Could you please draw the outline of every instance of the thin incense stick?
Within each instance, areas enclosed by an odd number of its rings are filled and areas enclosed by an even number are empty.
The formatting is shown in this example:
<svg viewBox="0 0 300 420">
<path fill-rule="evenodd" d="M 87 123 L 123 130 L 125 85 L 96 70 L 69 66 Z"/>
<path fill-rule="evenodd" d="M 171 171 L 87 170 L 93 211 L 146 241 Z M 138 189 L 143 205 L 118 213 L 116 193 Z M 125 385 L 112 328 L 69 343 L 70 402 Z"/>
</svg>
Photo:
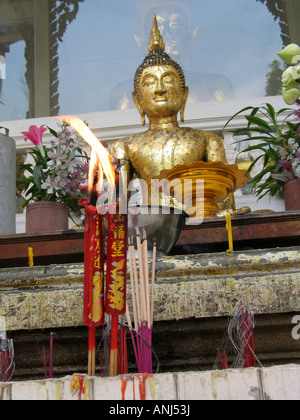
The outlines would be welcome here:
<svg viewBox="0 0 300 420">
<path fill-rule="evenodd" d="M 143 254 L 141 240 L 140 233 L 138 228 L 136 228 L 137 232 L 137 244 L 139 260 L 140 287 L 141 303 L 141 315 L 143 320 L 145 320 L 147 315 L 147 309 L 146 311 L 147 306 L 145 292 L 144 270 L 143 263 Z"/>
<path fill-rule="evenodd" d="M 149 326 L 151 322 L 150 308 L 150 304 L 149 285 L 149 278 L 148 257 L 148 244 L 147 237 L 145 229 L 143 229 L 143 260 L 144 276 L 145 288 L 146 306 L 147 314 L 146 319 Z"/>
<path fill-rule="evenodd" d="M 135 249 L 133 245 L 133 240 L 132 238 L 130 249 L 130 255 L 129 253 L 131 264 L 132 269 L 133 267 L 132 295 L 133 299 L 132 300 L 134 306 L 134 299 L 135 301 L 136 306 L 135 310 L 134 308 L 132 309 L 136 311 L 136 316 L 134 319 L 134 323 L 136 331 L 138 328 L 138 326 L 142 319 L 140 306 L 141 304 L 140 291 L 138 279 L 138 275 L 135 254 Z M 137 345 L 136 343 L 137 348 L 136 350 L 137 354 L 136 359 L 138 361 L 141 353 L 140 339 L 137 339 Z M 134 340 L 133 333 L 131 329 L 131 335 L 133 340 Z M 133 341 L 134 345 L 135 347 L 135 341 Z M 137 362 L 138 366 L 140 364 Z"/>
<path fill-rule="evenodd" d="M 52 379 L 53 379 L 53 333 L 51 333 L 50 338 L 50 359 L 49 374 L 49 378 Z"/>
<path fill-rule="evenodd" d="M 110 376 L 117 376 L 118 360 L 118 316 L 116 315 L 112 315 L 111 318 L 111 341 L 110 362 Z"/>
<path fill-rule="evenodd" d="M 126 308 L 126 317 L 128 325 L 130 329 L 130 333 L 134 350 L 136 361 L 137 361 L 138 369 L 139 371 L 139 359 L 136 345 L 134 337 L 134 335 L 132 327 L 128 305 L 127 303 Z"/>
<path fill-rule="evenodd" d="M 137 323 L 135 323 L 135 327 L 137 328 L 138 322 L 141 321 L 141 306 L 140 291 L 139 286 L 138 275 L 136 259 L 135 254 L 135 249 L 133 245 L 132 248 L 132 254 L 131 254 L 133 266 L 134 284 L 134 288 L 136 296 L 136 305 L 137 319 Z"/>
<path fill-rule="evenodd" d="M 88 376 L 95 376 L 95 351 L 96 331 L 96 327 L 92 327 L 89 327 L 89 342 L 88 361 Z"/>
<path fill-rule="evenodd" d="M 148 255 L 148 243 L 145 229 L 142 230 L 142 238 L 139 228 L 136 226 L 136 234 L 139 268 L 137 270 L 135 251 L 133 244 L 133 238 L 130 242 L 129 249 L 129 260 L 130 274 L 132 293 L 132 303 L 134 316 L 135 329 L 137 333 L 135 337 L 132 329 L 130 332 L 139 373 L 153 373 L 152 360 L 152 348 L 153 316 L 154 303 L 155 275 L 156 245 L 154 243 L 153 252 L 152 272 L 151 285 L 151 295 L 150 290 Z M 127 306 L 126 315 L 128 324 L 130 329 L 132 326 L 129 311 Z"/>
<path fill-rule="evenodd" d="M 152 272 L 151 293 L 151 327 L 153 327 L 154 317 L 154 304 L 155 286 L 155 278 L 156 260 L 156 256 L 157 250 L 156 243 L 154 243 L 153 250 Z"/>
<path fill-rule="evenodd" d="M 134 275 L 134 267 L 133 263 L 134 255 L 134 247 L 133 247 L 130 242 L 129 249 L 129 260 L 130 278 L 131 282 L 132 298 L 133 313 L 134 319 L 134 324 L 137 325 L 137 315 L 138 311 L 137 304 L 137 300 L 135 284 Z"/>
</svg>

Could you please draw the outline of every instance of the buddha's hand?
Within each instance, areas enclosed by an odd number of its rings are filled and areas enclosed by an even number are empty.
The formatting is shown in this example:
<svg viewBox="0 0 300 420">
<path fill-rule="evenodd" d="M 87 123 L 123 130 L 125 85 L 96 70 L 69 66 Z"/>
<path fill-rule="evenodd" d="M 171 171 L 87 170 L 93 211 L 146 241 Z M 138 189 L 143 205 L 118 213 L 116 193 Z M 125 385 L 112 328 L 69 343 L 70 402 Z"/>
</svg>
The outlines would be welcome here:
<svg viewBox="0 0 300 420">
<path fill-rule="evenodd" d="M 236 210 L 230 209 L 221 210 L 216 213 L 216 216 L 219 217 L 223 217 L 227 215 L 229 213 L 234 216 L 238 215 L 242 215 L 246 214 L 251 213 L 251 208 L 250 208 L 246 206 Z"/>
</svg>

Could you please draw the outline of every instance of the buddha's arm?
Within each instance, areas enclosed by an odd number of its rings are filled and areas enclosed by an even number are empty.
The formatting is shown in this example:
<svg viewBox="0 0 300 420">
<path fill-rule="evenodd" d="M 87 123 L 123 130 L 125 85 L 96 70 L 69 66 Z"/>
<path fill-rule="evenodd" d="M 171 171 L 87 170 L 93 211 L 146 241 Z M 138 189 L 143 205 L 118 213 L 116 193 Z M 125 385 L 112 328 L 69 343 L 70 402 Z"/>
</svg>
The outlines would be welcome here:
<svg viewBox="0 0 300 420">
<path fill-rule="evenodd" d="M 223 141 L 219 136 L 214 133 L 207 133 L 206 152 L 206 162 L 221 162 L 227 165 L 227 159 Z M 220 211 L 226 210 L 230 210 L 230 209 L 234 211 L 236 209 L 234 195 L 230 193 L 227 198 L 222 202 L 217 204 Z"/>
<path fill-rule="evenodd" d="M 227 164 L 227 159 L 223 141 L 217 134 L 213 133 L 206 133 L 206 151 L 205 160 L 208 162 L 221 162 L 225 164 Z"/>
</svg>

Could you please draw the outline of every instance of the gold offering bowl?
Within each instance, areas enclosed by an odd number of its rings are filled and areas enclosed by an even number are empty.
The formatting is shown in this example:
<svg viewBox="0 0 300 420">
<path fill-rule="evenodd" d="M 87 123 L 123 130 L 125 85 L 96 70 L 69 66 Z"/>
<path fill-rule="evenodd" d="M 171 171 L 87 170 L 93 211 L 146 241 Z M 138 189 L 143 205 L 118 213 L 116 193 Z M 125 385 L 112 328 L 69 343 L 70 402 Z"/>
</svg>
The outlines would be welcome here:
<svg viewBox="0 0 300 420">
<path fill-rule="evenodd" d="M 197 161 L 192 164 L 186 165 L 179 165 L 172 169 L 162 171 L 159 176 L 154 178 L 161 180 L 166 179 L 171 183 L 171 196 L 179 202 L 184 204 L 186 213 L 190 216 L 190 219 L 197 218 L 206 218 L 215 217 L 216 213 L 219 209 L 217 203 L 222 202 L 230 194 L 241 188 L 245 187 L 245 183 L 249 180 L 246 170 L 240 170 L 237 165 L 226 165 L 220 162 L 212 163 Z"/>
</svg>

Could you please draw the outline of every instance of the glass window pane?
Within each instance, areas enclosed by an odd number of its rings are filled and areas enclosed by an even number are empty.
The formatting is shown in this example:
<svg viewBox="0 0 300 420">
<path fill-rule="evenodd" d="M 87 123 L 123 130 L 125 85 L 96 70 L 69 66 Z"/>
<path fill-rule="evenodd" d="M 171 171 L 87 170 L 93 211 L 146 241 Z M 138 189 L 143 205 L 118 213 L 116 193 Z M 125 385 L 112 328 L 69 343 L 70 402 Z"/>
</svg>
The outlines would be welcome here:
<svg viewBox="0 0 300 420">
<path fill-rule="evenodd" d="M 0 56 L 5 64 L 5 68 L 4 77 L 0 78 L 0 121 L 22 119 L 33 116 L 30 112 L 30 103 L 32 96 L 30 93 L 30 84 L 32 88 L 32 73 L 31 68 L 33 60 L 33 36 L 34 32 L 33 25 L 33 0 L 16 1 L 0 0 Z"/>
<path fill-rule="evenodd" d="M 300 14 L 299 0 L 97 0 L 0 0 L 0 56 L 6 61 L 0 82 L 0 121 L 49 115 L 92 112 L 133 107 L 131 96 L 135 71 L 146 55 L 153 14 L 156 13 L 167 51 L 184 69 L 189 87 L 191 102 L 218 101 L 234 98 L 247 98 L 280 94 L 282 63 L 276 54 L 291 41 L 299 43 L 299 32 L 296 17 Z"/>
</svg>

